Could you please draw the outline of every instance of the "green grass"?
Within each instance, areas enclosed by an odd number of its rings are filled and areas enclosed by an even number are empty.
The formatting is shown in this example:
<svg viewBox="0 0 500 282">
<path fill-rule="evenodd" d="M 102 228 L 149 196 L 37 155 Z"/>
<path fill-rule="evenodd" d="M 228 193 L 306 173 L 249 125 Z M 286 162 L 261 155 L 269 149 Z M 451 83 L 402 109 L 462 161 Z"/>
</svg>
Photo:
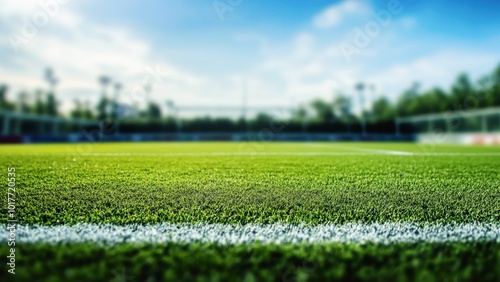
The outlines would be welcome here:
<svg viewBox="0 0 500 282">
<path fill-rule="evenodd" d="M 73 145 L 24 145 L 0 146 L 4 174 L 1 184 L 6 185 L 7 167 L 16 167 L 17 216 L 21 224 L 59 225 L 83 222 L 120 224 L 166 222 L 201 222 L 238 224 L 283 222 L 308 224 L 358 222 L 500 222 L 500 147 L 422 146 L 413 144 L 375 143 L 156 143 L 123 144 L 101 143 Z M 16 244 L 17 264 L 15 281 L 118 281 L 115 276 L 123 270 L 136 281 L 311 281 L 350 280 L 483 281 L 497 281 L 500 276 L 500 244 L 491 242 L 434 244 L 422 242 L 414 244 L 327 244 L 222 246 L 211 244 L 123 244 L 110 247 L 86 244 Z M 380 154 L 364 155 L 370 150 L 387 150 L 417 153 L 413 156 Z M 195 155 L 218 152 L 237 153 L 256 152 L 262 155 Z M 470 153 L 470 155 L 420 155 L 428 152 L 443 153 Z M 319 155 L 278 154 L 282 152 L 315 152 Z M 12 277 L 4 270 L 0 275 L 0 280 L 9 282 Z M 0 250 L 1 255 L 9 253 L 6 243 L 1 243 Z M 1 217 L 6 222 L 7 216 L 5 205 Z M 127 154 L 123 155 L 87 155 L 92 154 Z M 1 201 L 7 202 L 5 193 Z"/>
<path fill-rule="evenodd" d="M 126 244 L 113 247 L 103 247 L 85 244 L 65 245 L 19 245 L 16 258 L 21 262 L 16 270 L 16 281 L 287 281 L 332 281 L 336 280 L 357 281 L 393 281 L 398 280 L 427 281 L 497 281 L 500 276 L 500 244 L 489 243 L 407 244 L 382 245 L 376 244 L 337 244 L 300 245 L 243 245 L 230 247 L 211 244 L 182 244 L 140 245 Z M 0 275 L 1 281 L 8 281 L 9 276 L 4 270 Z M 115 276 L 124 273 L 130 280 L 120 280 Z M 7 249 L 3 244 L 0 248 L 0 253 L 6 253 Z"/>
<path fill-rule="evenodd" d="M 227 156 L 202 156 L 192 155 L 170 156 L 143 155 L 135 156 L 95 156 L 67 155 L 66 145 L 38 145 L 34 146 L 3 146 L 0 151 L 6 166 L 15 166 L 17 176 L 18 216 L 23 224 L 73 224 L 79 222 L 126 224 L 164 222 L 257 223 L 285 222 L 292 223 L 398 222 L 403 221 L 426 222 L 451 222 L 496 221 L 500 218 L 500 156 L 409 156 L 377 155 L 333 155 L 295 156 L 291 155 Z M 257 152 L 346 152 L 361 153 L 360 148 L 369 148 L 418 152 L 420 146 L 408 144 L 326 144 L 274 143 L 270 144 L 224 143 L 143 143 L 139 144 L 96 144 L 91 147 L 93 153 L 167 153 L 242 152 L 244 147 L 263 146 Z M 458 152 L 499 153 L 499 148 L 471 148 L 460 146 L 442 147 L 435 147 L 434 152 Z M 6 213 L 2 213 L 3 220 L 7 219 Z"/>
</svg>

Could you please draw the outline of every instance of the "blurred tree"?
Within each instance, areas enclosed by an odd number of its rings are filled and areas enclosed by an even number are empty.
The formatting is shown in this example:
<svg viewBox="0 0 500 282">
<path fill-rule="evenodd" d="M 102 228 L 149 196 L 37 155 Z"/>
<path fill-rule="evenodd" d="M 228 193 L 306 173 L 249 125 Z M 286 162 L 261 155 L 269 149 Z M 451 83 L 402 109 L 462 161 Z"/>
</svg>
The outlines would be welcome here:
<svg viewBox="0 0 500 282">
<path fill-rule="evenodd" d="M 46 106 L 42 100 L 43 92 L 43 91 L 39 89 L 35 91 L 35 98 L 34 113 L 38 115 L 42 115 L 45 114 L 46 108 Z"/>
<path fill-rule="evenodd" d="M 299 123 L 303 132 L 305 132 L 307 131 L 308 119 L 309 118 L 308 115 L 307 109 L 302 105 L 300 105 L 293 113 L 291 120 Z"/>
<path fill-rule="evenodd" d="M 340 121 L 344 123 L 346 125 L 346 129 L 349 134 L 352 130 L 352 124 L 356 122 L 357 120 L 356 116 L 352 113 L 352 99 L 341 93 L 338 93 L 335 98 L 333 102 L 333 106 L 335 114 L 339 117 Z"/>
<path fill-rule="evenodd" d="M 58 112 L 57 111 L 57 102 L 55 96 L 55 86 L 58 84 L 59 80 L 54 76 L 54 72 L 51 68 L 47 68 L 45 72 L 45 78 L 49 85 L 49 90 L 47 94 L 47 99 L 45 105 L 45 113 L 48 115 L 53 116 L 57 116 Z"/>
<path fill-rule="evenodd" d="M 57 116 L 58 112 L 57 108 L 58 106 L 57 102 L 53 93 L 51 91 L 49 94 L 48 92 L 46 103 L 46 114 L 50 115 L 51 116 Z"/>
<path fill-rule="evenodd" d="M 500 65 L 498 65 L 496 69 L 494 71 L 491 80 L 492 78 L 492 84 L 489 90 L 489 96 L 492 96 L 492 101 L 491 106 L 500 106 Z"/>
<path fill-rule="evenodd" d="M 6 101 L 6 95 L 8 88 L 6 85 L 2 84 L 0 86 L 0 103 L 2 103 Z"/>
<path fill-rule="evenodd" d="M 7 100 L 7 96 L 8 86 L 3 84 L 1 85 L 0 86 L 0 110 L 3 110 L 12 111 L 15 109 L 15 105 Z"/>
<path fill-rule="evenodd" d="M 385 121 L 394 119 L 395 115 L 394 108 L 390 103 L 388 99 L 384 97 L 382 97 L 374 101 L 373 106 L 373 110 L 374 120 L 378 122 L 379 121 Z"/>
<path fill-rule="evenodd" d="M 418 114 L 434 113 L 443 112 L 447 110 L 447 109 L 451 107 L 450 102 L 450 98 L 444 91 L 439 88 L 434 88 L 429 91 L 424 93 L 418 97 L 419 107 Z"/>
<path fill-rule="evenodd" d="M 146 114 L 148 118 L 157 120 L 161 118 L 161 109 L 159 105 L 153 102 L 149 102 L 147 112 Z"/>
<path fill-rule="evenodd" d="M 419 84 L 414 83 L 411 88 L 403 92 L 404 93 L 400 96 L 396 105 L 396 116 L 409 116 L 418 114 L 421 110 L 420 106 L 420 102 L 418 99 L 418 92 Z"/>
<path fill-rule="evenodd" d="M 247 128 L 247 124 L 248 124 L 246 119 L 241 116 L 235 121 L 235 125 L 236 131 L 242 132 L 250 130 Z M 176 120 L 169 116 L 169 119 L 171 119 L 175 121 Z"/>
<path fill-rule="evenodd" d="M 123 87 L 121 83 L 116 82 L 113 86 L 115 91 L 114 90 L 114 95 L 110 105 L 111 107 L 112 118 L 115 119 L 118 117 L 118 101 L 119 93 L 122 88 Z"/>
<path fill-rule="evenodd" d="M 93 114 L 90 108 L 90 101 L 86 100 L 83 105 L 82 113 L 82 117 L 86 119 L 91 119 L 93 118 Z"/>
<path fill-rule="evenodd" d="M 253 122 L 263 124 L 267 124 L 273 120 L 271 119 L 273 119 L 271 115 L 264 113 L 258 113 L 254 119 L 253 118 Z"/>
<path fill-rule="evenodd" d="M 333 122 L 334 118 L 333 108 L 331 104 L 319 99 L 317 99 L 311 102 L 311 107 L 315 110 L 317 119 L 322 122 Z"/>
<path fill-rule="evenodd" d="M 342 94 L 337 94 L 333 102 L 333 106 L 334 112 L 342 121 L 347 122 L 351 122 L 353 118 L 353 116 L 351 112 L 352 108 L 352 102 L 350 98 Z"/>
<path fill-rule="evenodd" d="M 254 131 L 259 131 L 266 128 L 269 128 L 273 119 L 273 117 L 265 113 L 259 113 L 252 119 L 247 121 L 248 123 L 249 128 Z"/>
<path fill-rule="evenodd" d="M 101 119 L 105 119 L 108 117 L 107 112 L 108 104 L 109 102 L 107 98 L 103 95 L 98 103 L 97 107 L 96 111 L 97 110 L 98 119 L 103 120 Z"/>
<path fill-rule="evenodd" d="M 75 106 L 73 110 L 71 112 L 71 117 L 76 118 L 82 118 L 83 116 L 83 110 L 82 103 L 77 99 L 75 99 L 74 102 Z"/>
<path fill-rule="evenodd" d="M 479 101 L 479 104 L 481 108 L 490 107 L 495 105 L 495 98 L 493 94 L 494 88 L 493 75 L 487 75 L 482 77 L 481 77 L 478 82 L 479 86 L 477 87 L 475 91 Z"/>
<path fill-rule="evenodd" d="M 472 85 L 467 75 L 466 74 L 462 74 L 460 75 L 459 75 L 456 81 L 452 86 L 451 94 L 452 96 L 452 101 L 454 105 L 463 105 L 467 102 L 467 98 L 469 98 L 474 94 L 474 90 Z"/>
<path fill-rule="evenodd" d="M 97 105 L 97 111 L 98 119 L 102 120 L 107 118 L 108 117 L 108 113 L 109 101 L 107 97 L 107 88 L 111 81 L 111 79 L 107 76 L 101 75 L 98 79 L 98 80 L 102 87 L 102 95 L 100 100 Z"/>
<path fill-rule="evenodd" d="M 28 93 L 25 91 L 23 91 L 18 94 L 18 110 L 23 113 L 28 113 L 31 111 L 30 107 L 28 103 Z"/>
<path fill-rule="evenodd" d="M 302 105 L 301 105 L 293 112 L 292 119 L 294 119 L 300 121 L 301 121 L 307 117 L 307 112 L 306 108 Z"/>
</svg>

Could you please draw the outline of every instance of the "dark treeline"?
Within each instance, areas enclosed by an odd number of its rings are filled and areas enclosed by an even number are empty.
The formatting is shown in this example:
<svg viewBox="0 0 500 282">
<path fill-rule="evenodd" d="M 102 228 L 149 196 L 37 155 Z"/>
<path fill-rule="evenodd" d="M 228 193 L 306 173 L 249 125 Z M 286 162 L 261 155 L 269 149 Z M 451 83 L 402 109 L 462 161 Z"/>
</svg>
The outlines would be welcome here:
<svg viewBox="0 0 500 282">
<path fill-rule="evenodd" d="M 362 132 L 365 126 L 365 132 L 395 133 L 395 118 L 442 112 L 468 110 L 500 106 L 500 65 L 491 73 L 474 82 L 465 74 L 459 75 L 448 91 L 437 87 L 422 92 L 418 83 L 415 83 L 400 95 L 394 104 L 384 95 L 376 95 L 382 97 L 370 102 L 370 107 L 366 107 L 361 114 L 355 115 L 353 111 L 353 105 L 362 103 L 363 99 L 369 92 L 373 95 L 375 91 L 371 85 L 359 83 L 354 87 L 355 95 L 336 93 L 330 101 L 317 99 L 297 107 L 283 121 L 283 113 L 277 115 L 261 113 L 252 118 L 246 119 L 217 118 L 211 117 L 178 118 L 170 115 L 162 115 L 161 106 L 150 100 L 144 110 L 135 109 L 135 115 L 120 119 L 120 133 L 173 132 L 238 132 L 257 131 L 268 128 L 276 132 L 324 132 L 357 133 Z M 51 87 L 46 91 L 38 90 L 31 94 L 24 91 L 17 94 L 17 100 L 11 101 L 7 99 L 8 86 L 0 84 L 0 111 L 13 111 L 38 115 L 67 117 L 60 112 L 54 91 L 56 82 L 51 72 L 47 79 Z M 117 101 L 106 96 L 106 88 L 110 82 L 109 78 L 102 76 L 99 81 L 103 87 L 103 93 L 97 105 L 93 109 L 88 101 L 75 100 L 73 109 L 68 115 L 73 118 L 95 120 L 117 121 Z M 40 126 L 34 121 L 23 121 L 21 132 L 31 133 L 40 132 Z M 78 126 L 69 124 L 61 125 L 61 131 L 78 130 Z M 409 125 L 402 125 L 401 133 L 409 132 L 413 130 Z M 115 98 L 122 87 L 121 84 L 115 83 L 113 87 L 115 91 Z"/>
</svg>

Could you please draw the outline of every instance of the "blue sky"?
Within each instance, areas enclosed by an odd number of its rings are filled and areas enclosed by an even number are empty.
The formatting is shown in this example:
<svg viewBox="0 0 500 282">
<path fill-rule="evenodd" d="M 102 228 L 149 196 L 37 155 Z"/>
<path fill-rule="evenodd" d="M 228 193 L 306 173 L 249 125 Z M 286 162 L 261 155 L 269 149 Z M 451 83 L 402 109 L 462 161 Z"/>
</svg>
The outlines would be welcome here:
<svg viewBox="0 0 500 282">
<path fill-rule="evenodd" d="M 68 109 L 75 98 L 95 102 L 101 94 L 96 76 L 106 74 L 125 85 L 121 98 L 123 103 L 144 105 L 146 99 L 132 93 L 148 73 L 145 68 L 159 69 L 165 75 L 154 87 L 152 99 L 163 103 L 170 98 L 180 105 L 241 104 L 242 80 L 247 85 L 248 103 L 255 105 L 295 105 L 319 97 L 330 100 L 338 92 L 354 96 L 353 84 L 360 80 L 377 86 L 371 99 L 384 95 L 392 98 L 418 80 L 424 89 L 436 86 L 448 88 L 459 72 L 467 72 L 475 79 L 489 72 L 500 63 L 500 1 L 420 1 L 414 0 L 366 1 L 348 0 L 340 1 L 182 0 L 146 1 L 44 0 L 40 3 L 53 3 L 45 24 L 37 24 L 35 18 L 45 11 L 36 1 L 0 0 L 0 83 L 7 83 L 11 88 L 10 96 L 23 89 L 30 91 L 39 88 L 46 88 L 42 75 L 45 67 L 52 66 L 59 77 L 58 96 L 64 109 Z M 368 45 L 359 47 L 354 40 L 359 30 L 367 36 L 367 27 L 377 28 L 368 38 Z M 24 18 L 38 29 L 32 37 L 27 38 L 23 33 L 26 23 Z M 373 13 L 389 13 L 390 19 L 385 26 L 377 22 Z M 355 47 L 356 53 L 346 56 L 346 46 Z M 14 44 L 13 38 L 23 37 L 22 43 Z M 397 11 L 388 9 L 393 4 Z"/>
</svg>

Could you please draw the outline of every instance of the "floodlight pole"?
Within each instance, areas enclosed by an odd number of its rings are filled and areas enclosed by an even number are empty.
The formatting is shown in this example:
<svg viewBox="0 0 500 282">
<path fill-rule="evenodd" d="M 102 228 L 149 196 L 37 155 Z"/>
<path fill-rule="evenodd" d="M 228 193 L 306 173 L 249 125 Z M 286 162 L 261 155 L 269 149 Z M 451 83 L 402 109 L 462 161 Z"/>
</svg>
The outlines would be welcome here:
<svg viewBox="0 0 500 282">
<path fill-rule="evenodd" d="M 47 81 L 49 85 L 49 92 L 55 95 L 55 88 L 57 84 L 60 81 L 54 75 L 53 69 L 51 68 L 47 68 L 45 72 L 45 78 Z"/>
<path fill-rule="evenodd" d="M 114 85 L 115 91 L 113 101 L 113 112 L 112 116 L 116 119 L 116 124 L 115 122 L 116 127 L 115 131 L 117 135 L 119 133 L 120 121 L 121 117 L 119 117 L 118 108 L 118 102 L 119 92 L 122 88 L 123 87 L 121 83 L 116 82 Z"/>
<path fill-rule="evenodd" d="M 246 81 L 243 77 L 242 82 L 242 117 L 246 131 L 248 132 L 249 130 L 247 119 L 246 114 L 247 116 L 247 88 Z"/>
<path fill-rule="evenodd" d="M 176 127 L 177 133 L 180 133 L 181 131 L 181 125 L 182 127 L 179 117 L 179 108 L 175 106 L 174 102 L 172 100 L 168 100 L 166 104 L 169 109 L 169 113 L 171 113 Z"/>
<path fill-rule="evenodd" d="M 359 92 L 360 103 L 361 109 L 361 118 L 362 134 L 363 136 L 366 135 L 366 124 L 364 112 L 364 98 L 363 91 L 365 87 L 365 85 L 364 84 L 360 82 L 355 85 L 355 87 Z"/>
<path fill-rule="evenodd" d="M 176 107 L 175 109 L 175 113 L 178 133 L 182 133 L 182 123 L 180 119 L 180 112 L 179 108 Z"/>
<path fill-rule="evenodd" d="M 106 91 L 107 89 L 108 84 L 111 82 L 111 78 L 107 76 L 103 75 L 102 75 L 98 77 L 98 80 L 102 87 L 102 99 L 105 103 L 105 106 L 103 110 L 104 119 L 106 119 L 108 112 L 107 102 L 108 100 Z"/>
</svg>

